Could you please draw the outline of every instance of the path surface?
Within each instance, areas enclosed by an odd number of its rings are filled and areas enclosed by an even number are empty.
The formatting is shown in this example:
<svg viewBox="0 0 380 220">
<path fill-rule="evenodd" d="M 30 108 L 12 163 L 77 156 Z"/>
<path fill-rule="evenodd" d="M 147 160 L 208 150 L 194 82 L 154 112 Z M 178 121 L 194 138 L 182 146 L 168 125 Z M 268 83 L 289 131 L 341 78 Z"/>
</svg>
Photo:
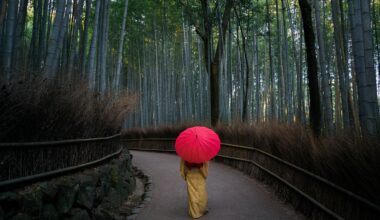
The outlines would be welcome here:
<svg viewBox="0 0 380 220">
<path fill-rule="evenodd" d="M 209 176 L 207 179 L 208 201 L 209 213 L 199 219 L 206 220 L 261 220 L 266 219 L 271 220 L 304 219 L 304 217 L 293 210 L 290 206 L 286 205 L 277 199 L 272 192 L 270 192 L 266 186 L 242 173 L 227 166 L 216 162 L 211 162 L 209 169 Z M 191 219 L 187 214 L 187 195 L 186 186 L 179 173 L 179 159 L 176 155 L 157 153 L 135 151 L 131 151 L 133 158 L 132 163 L 138 167 L 145 173 L 151 176 L 153 184 L 151 201 L 147 202 L 144 208 L 137 216 L 137 220 L 187 220 Z"/>
</svg>

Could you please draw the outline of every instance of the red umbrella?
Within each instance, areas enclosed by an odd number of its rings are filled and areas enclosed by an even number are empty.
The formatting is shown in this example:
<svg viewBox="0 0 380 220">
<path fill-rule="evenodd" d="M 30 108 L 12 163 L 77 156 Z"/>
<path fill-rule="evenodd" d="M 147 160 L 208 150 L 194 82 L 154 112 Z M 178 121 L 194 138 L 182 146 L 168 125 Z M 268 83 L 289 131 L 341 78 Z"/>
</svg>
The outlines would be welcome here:
<svg viewBox="0 0 380 220">
<path fill-rule="evenodd" d="M 217 155 L 220 149 L 220 140 L 218 135 L 212 130 L 206 127 L 195 126 L 197 127 L 191 127 L 180 133 L 176 140 L 175 146 L 176 152 L 180 157 L 186 161 L 193 163 L 202 163 L 210 160 Z"/>
</svg>

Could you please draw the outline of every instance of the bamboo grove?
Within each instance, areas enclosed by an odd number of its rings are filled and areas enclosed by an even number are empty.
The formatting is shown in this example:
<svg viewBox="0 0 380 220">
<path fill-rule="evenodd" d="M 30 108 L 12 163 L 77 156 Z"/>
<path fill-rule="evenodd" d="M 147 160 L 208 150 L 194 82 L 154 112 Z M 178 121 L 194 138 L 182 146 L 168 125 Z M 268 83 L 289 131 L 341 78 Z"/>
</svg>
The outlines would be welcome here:
<svg viewBox="0 0 380 220">
<path fill-rule="evenodd" d="M 39 75 L 60 80 L 81 79 L 88 80 L 93 88 L 100 92 L 126 90 L 137 95 L 139 99 L 136 110 L 125 124 L 129 127 L 147 127 L 184 122 L 199 122 L 215 124 L 230 124 L 234 122 L 254 123 L 271 121 L 294 122 L 311 125 L 316 133 L 330 134 L 342 130 L 351 130 L 375 135 L 379 133 L 378 82 L 380 71 L 380 0 L 222 0 L 218 1 L 212 0 L 98 0 L 0 0 L 0 24 L 1 76 L 6 79 Z"/>
<path fill-rule="evenodd" d="M 118 91 L 121 77 L 121 61 L 125 31 L 125 20 L 127 16 L 128 1 L 120 1 L 64 0 L 1 0 L 0 4 L 1 62 L 2 77 L 8 80 L 21 77 L 29 78 L 37 75 L 50 79 L 56 79 L 64 81 L 75 80 L 81 78 L 89 81 L 92 88 L 103 92 L 109 89 Z"/>
</svg>

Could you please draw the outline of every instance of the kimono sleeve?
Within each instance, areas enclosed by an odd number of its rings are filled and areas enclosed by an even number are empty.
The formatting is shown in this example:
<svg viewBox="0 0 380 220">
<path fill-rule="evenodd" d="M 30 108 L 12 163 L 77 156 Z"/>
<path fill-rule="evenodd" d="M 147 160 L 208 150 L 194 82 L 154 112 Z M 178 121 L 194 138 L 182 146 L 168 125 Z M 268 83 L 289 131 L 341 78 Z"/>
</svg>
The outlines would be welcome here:
<svg viewBox="0 0 380 220">
<path fill-rule="evenodd" d="M 208 172 L 209 162 L 205 162 L 201 167 L 200 169 L 202 176 L 206 179 L 208 175 Z"/>
</svg>

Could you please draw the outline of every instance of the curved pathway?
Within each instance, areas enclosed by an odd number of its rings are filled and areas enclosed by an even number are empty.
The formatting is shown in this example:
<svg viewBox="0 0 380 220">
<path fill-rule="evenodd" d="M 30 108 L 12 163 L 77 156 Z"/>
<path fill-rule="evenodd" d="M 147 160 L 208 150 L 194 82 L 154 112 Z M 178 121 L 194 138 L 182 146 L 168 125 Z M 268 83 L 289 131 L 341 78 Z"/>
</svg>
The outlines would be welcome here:
<svg viewBox="0 0 380 220">
<path fill-rule="evenodd" d="M 293 208 L 278 200 L 270 190 L 265 185 L 246 175 L 225 165 L 211 161 L 209 171 L 209 176 L 207 180 L 208 200 L 209 213 L 201 218 L 203 220 L 259 220 L 268 219 L 273 220 L 304 219 L 303 216 L 295 212 Z M 135 151 L 131 151 L 133 158 L 132 163 L 152 178 L 152 194 L 151 201 L 147 202 L 145 206 L 137 216 L 137 220 L 187 220 L 191 219 L 187 214 L 187 196 L 186 185 L 180 176 L 179 171 L 179 165 L 180 159 L 176 155 L 157 153 Z"/>
</svg>

